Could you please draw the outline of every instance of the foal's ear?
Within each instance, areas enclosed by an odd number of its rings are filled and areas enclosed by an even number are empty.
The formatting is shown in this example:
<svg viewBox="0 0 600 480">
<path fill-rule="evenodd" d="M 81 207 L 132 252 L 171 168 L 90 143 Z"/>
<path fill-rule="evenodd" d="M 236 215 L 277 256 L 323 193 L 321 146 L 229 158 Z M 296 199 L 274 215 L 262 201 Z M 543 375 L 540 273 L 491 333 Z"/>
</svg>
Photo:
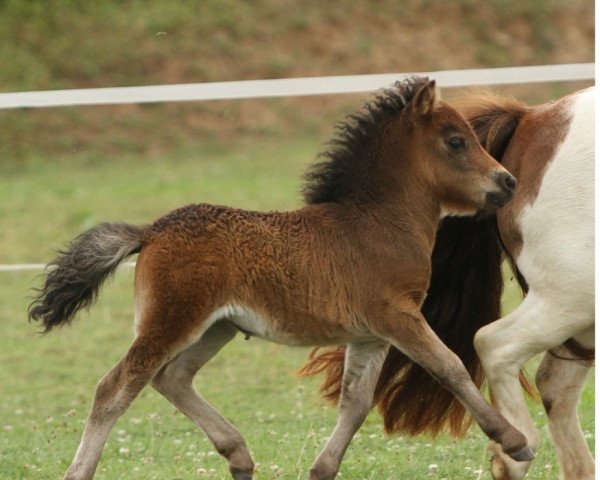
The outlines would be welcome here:
<svg viewBox="0 0 600 480">
<path fill-rule="evenodd" d="M 415 95 L 412 101 L 412 110 L 416 117 L 426 117 L 431 115 L 436 107 L 438 101 L 435 80 L 429 80 L 425 85 L 421 87 Z"/>
</svg>

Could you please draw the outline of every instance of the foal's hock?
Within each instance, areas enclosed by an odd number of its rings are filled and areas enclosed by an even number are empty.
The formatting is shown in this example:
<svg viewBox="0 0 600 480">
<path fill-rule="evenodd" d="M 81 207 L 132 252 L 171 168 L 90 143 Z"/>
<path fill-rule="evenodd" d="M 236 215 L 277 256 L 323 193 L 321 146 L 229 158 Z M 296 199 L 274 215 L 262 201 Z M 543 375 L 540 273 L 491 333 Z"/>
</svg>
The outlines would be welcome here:
<svg viewBox="0 0 600 480">
<path fill-rule="evenodd" d="M 45 331 L 72 320 L 77 311 L 92 304 L 103 282 L 127 256 L 139 253 L 135 275 L 135 337 L 127 354 L 99 382 L 80 445 L 65 479 L 92 479 L 110 428 L 148 382 L 201 428 L 227 461 L 234 479 L 252 479 L 254 463 L 239 432 L 196 392 L 191 382 L 196 372 L 239 332 L 288 345 L 347 345 L 337 426 L 310 470 L 310 480 L 334 479 L 348 444 L 373 405 L 375 387 L 390 345 L 421 366 L 459 399 L 485 433 L 515 460 L 531 459 L 525 437 L 485 402 L 460 360 L 434 334 L 420 311 L 429 283 L 432 253 L 440 218 L 451 215 L 484 215 L 509 202 L 517 181 L 481 147 L 468 123 L 453 108 L 438 100 L 433 80 L 412 77 L 379 94 L 338 128 L 338 135 L 308 174 L 304 190 L 307 206 L 295 211 L 262 213 L 204 204 L 190 205 L 171 212 L 148 227 L 103 223 L 74 239 L 48 267 L 44 284 L 30 308 L 30 318 L 41 321 Z"/>
</svg>

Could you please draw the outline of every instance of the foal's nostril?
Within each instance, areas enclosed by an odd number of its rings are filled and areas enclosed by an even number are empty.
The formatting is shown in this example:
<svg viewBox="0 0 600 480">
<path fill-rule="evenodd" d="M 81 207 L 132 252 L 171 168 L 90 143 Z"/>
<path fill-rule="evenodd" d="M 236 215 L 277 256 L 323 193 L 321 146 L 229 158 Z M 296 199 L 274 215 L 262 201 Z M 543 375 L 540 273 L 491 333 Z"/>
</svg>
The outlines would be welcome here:
<svg viewBox="0 0 600 480">
<path fill-rule="evenodd" d="M 506 171 L 496 172 L 496 181 L 498 185 L 509 192 L 513 192 L 517 185 L 517 181 L 515 177 Z"/>
<path fill-rule="evenodd" d="M 512 191 L 516 188 L 517 184 L 517 181 L 515 177 L 508 173 L 507 173 L 504 179 L 504 184 L 508 190 Z"/>
</svg>

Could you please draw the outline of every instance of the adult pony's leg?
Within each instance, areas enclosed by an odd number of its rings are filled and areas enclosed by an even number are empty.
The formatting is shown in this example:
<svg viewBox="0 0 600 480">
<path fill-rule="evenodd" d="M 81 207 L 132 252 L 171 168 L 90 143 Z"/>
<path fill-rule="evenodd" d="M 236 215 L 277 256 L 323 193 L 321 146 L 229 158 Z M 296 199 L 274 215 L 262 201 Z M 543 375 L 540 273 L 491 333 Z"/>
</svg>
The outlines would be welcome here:
<svg viewBox="0 0 600 480">
<path fill-rule="evenodd" d="M 536 354 L 546 351 L 562 344 L 576 333 L 583 331 L 591 325 L 590 316 L 575 307 L 565 307 L 539 295 L 534 291 L 530 291 L 519 307 L 509 315 L 480 329 L 475 336 L 475 346 L 481 360 L 495 403 L 502 414 L 511 422 L 519 427 L 527 437 L 529 446 L 535 451 L 539 441 L 537 432 L 529 414 L 520 383 L 518 378 L 520 370 L 524 363 Z M 529 462 L 514 462 L 500 451 L 496 445 L 492 444 L 492 476 L 498 480 L 517 480 L 523 478 L 529 467 Z"/>
<path fill-rule="evenodd" d="M 371 327 L 374 332 L 391 343 L 399 350 L 421 366 L 446 388 L 457 397 L 487 436 L 502 446 L 503 451 L 518 461 L 532 460 L 533 454 L 527 446 L 527 439 L 501 415 L 488 404 L 477 387 L 472 381 L 462 362 L 436 335 L 418 310 L 412 305 L 400 304 L 388 308 L 382 316 Z"/>
<path fill-rule="evenodd" d="M 94 400 L 84 430 L 80 444 L 74 459 L 65 475 L 64 480 L 88 480 L 93 477 L 108 435 L 117 419 L 122 415 L 141 390 L 147 384 L 157 371 L 168 359 L 171 352 L 168 346 L 164 345 L 161 339 L 143 336 L 137 336 L 124 358 L 101 379 L 97 386 Z"/>
<path fill-rule="evenodd" d="M 228 460 L 231 473 L 236 480 L 250 480 L 253 474 L 254 464 L 243 439 L 238 430 L 216 411 L 194 388 L 192 382 L 197 371 L 205 364 L 227 343 L 235 336 L 238 331 L 232 324 L 222 320 L 208 329 L 197 342 L 190 346 L 162 368 L 152 381 L 152 386 L 162 394 L 184 414 L 204 431 L 219 453 Z"/>
<path fill-rule="evenodd" d="M 346 350 L 345 363 L 339 407 L 339 414 L 336 426 L 324 448 L 314 463 L 310 470 L 309 480 L 327 480 L 334 479 L 339 469 L 341 461 L 352 438 L 363 422 L 372 407 L 374 391 L 379 375 L 389 347 L 389 343 L 378 340 L 373 340 L 368 342 L 349 344 Z"/>
<path fill-rule="evenodd" d="M 562 479 L 591 480 L 595 478 L 595 464 L 582 432 L 578 415 L 578 406 L 585 380 L 590 369 L 589 365 L 572 359 L 569 351 L 561 346 L 547 353 L 537 371 L 536 381 L 549 421 L 549 425 L 553 440 L 557 450 Z M 594 333 L 592 329 L 591 335 L 592 341 Z"/>
</svg>

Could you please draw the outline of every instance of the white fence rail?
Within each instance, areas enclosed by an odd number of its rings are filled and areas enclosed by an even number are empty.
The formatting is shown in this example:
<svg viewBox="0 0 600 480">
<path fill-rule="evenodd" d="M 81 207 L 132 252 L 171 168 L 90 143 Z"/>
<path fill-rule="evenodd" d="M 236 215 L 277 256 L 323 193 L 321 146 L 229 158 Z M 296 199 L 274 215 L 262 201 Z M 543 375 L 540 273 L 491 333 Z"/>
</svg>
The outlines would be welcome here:
<svg viewBox="0 0 600 480">
<path fill-rule="evenodd" d="M 390 85 L 395 81 L 409 75 L 419 75 L 428 76 L 435 79 L 440 87 L 457 87 L 587 80 L 594 79 L 594 64 L 590 63 L 460 70 L 363 75 L 314 77 L 184 84 L 107 88 L 39 91 L 29 92 L 0 93 L 0 109 L 119 104 L 217 100 L 338 94 L 369 92 Z"/>
<path fill-rule="evenodd" d="M 25 92 L 0 93 L 0 109 L 119 104 L 217 100 L 338 94 L 370 92 L 390 85 L 395 81 L 409 75 L 429 76 L 437 81 L 437 85 L 443 88 L 571 81 L 593 80 L 595 76 L 595 63 L 581 63 L 575 64 L 440 71 L 436 72 L 423 72 L 298 78 L 166 85 Z M 0 264 L 0 272 L 39 270 L 45 268 L 44 264 L 29 263 L 25 264 Z M 134 262 L 128 262 L 127 266 L 134 266 Z"/>
</svg>

